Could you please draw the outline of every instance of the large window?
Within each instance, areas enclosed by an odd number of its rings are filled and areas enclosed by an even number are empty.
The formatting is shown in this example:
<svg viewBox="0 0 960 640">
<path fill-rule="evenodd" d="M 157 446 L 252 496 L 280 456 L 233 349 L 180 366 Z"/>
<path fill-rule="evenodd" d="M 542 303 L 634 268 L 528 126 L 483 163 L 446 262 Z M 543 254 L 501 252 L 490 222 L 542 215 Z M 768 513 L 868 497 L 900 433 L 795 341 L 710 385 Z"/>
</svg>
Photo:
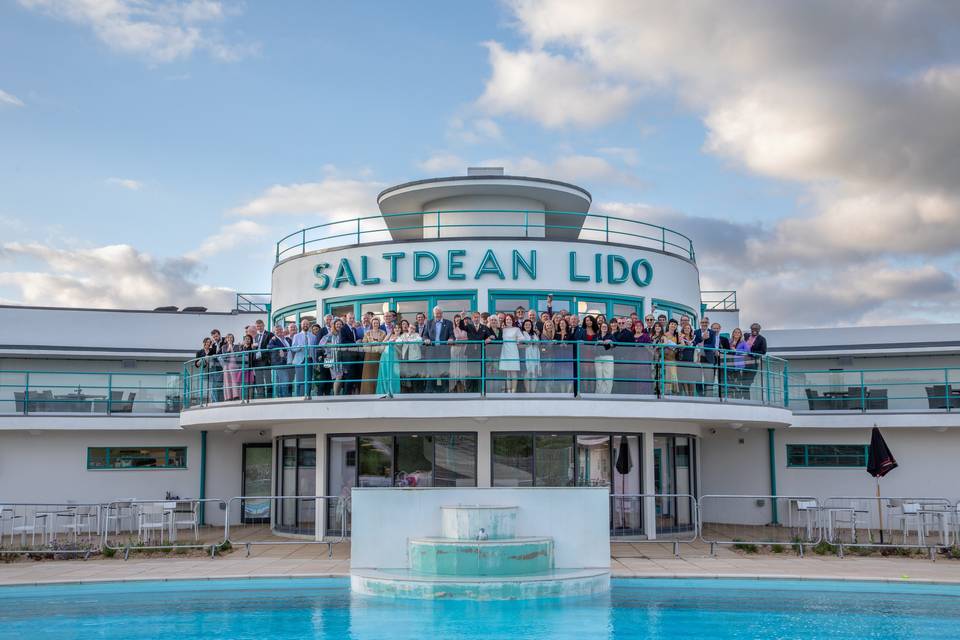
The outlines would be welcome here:
<svg viewBox="0 0 960 640">
<path fill-rule="evenodd" d="M 273 325 L 281 321 L 285 327 L 292 321 L 299 327 L 301 321 L 305 319 L 312 323 L 316 321 L 317 315 L 317 307 L 315 302 L 309 302 L 283 308 L 273 313 Z"/>
<path fill-rule="evenodd" d="M 806 467 L 861 468 L 866 467 L 869 450 L 869 445 L 863 444 L 848 444 L 832 445 L 810 444 L 787 444 L 787 467 Z"/>
<path fill-rule="evenodd" d="M 681 317 L 686 317 L 690 320 L 692 324 L 695 324 L 697 316 L 693 309 L 681 304 L 663 300 L 653 299 L 651 304 L 654 315 L 666 315 L 668 319 L 675 319 L 680 322 Z"/>
<path fill-rule="evenodd" d="M 554 313 L 565 311 L 580 315 L 601 313 L 609 317 L 615 316 L 620 317 L 636 313 L 641 316 L 643 312 L 643 298 L 628 296 L 599 296 L 595 294 L 572 292 L 553 292 L 553 301 L 552 308 Z M 547 291 L 519 291 L 491 290 L 489 297 L 489 312 L 498 312 L 513 313 L 519 306 L 526 310 L 533 309 L 539 313 L 547 310 Z"/>
<path fill-rule="evenodd" d="M 475 433 L 418 433 L 348 435 L 330 436 L 328 442 L 328 486 L 327 495 L 349 497 L 352 487 L 476 487 L 477 437 Z M 330 504 L 328 514 L 328 528 L 332 531 L 340 525 L 334 504 Z"/>
<path fill-rule="evenodd" d="M 390 310 L 396 311 L 402 319 L 414 320 L 418 312 L 430 317 L 434 306 L 440 306 L 446 317 L 451 319 L 457 312 L 477 310 L 476 291 L 449 291 L 388 295 L 379 295 L 345 298 L 332 298 L 324 301 L 325 312 L 341 316 L 352 310 L 358 319 L 369 311 L 382 321 L 386 312 Z"/>
<path fill-rule="evenodd" d="M 186 447 L 88 447 L 87 452 L 87 469 L 186 469 Z"/>
</svg>

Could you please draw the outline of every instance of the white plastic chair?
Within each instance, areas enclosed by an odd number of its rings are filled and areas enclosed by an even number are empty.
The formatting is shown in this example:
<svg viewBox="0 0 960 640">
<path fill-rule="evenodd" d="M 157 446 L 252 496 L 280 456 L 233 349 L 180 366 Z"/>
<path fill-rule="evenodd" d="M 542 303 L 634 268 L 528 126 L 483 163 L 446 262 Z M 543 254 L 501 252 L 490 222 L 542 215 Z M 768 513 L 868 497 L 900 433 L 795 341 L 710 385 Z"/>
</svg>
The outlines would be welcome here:
<svg viewBox="0 0 960 640">
<path fill-rule="evenodd" d="M 152 537 L 152 531 L 159 531 L 161 546 L 163 543 L 164 531 L 170 528 L 172 513 L 175 503 L 166 503 L 159 502 L 155 503 L 148 503 L 140 505 L 138 516 L 138 538 L 142 541 L 146 540 L 144 534 L 146 533 L 148 537 Z"/>
<path fill-rule="evenodd" d="M 11 505 L 4 505 L 0 504 L 0 544 L 2 544 L 2 539 L 7 523 L 11 523 L 11 527 L 16 520 L 24 518 L 22 515 L 16 515 L 15 507 Z"/>
<path fill-rule="evenodd" d="M 72 508 L 72 519 L 63 526 L 64 531 L 72 534 L 75 542 L 81 533 L 87 533 L 88 540 L 95 531 L 99 534 L 99 507 L 91 505 L 83 505 Z"/>
<path fill-rule="evenodd" d="M 114 522 L 115 533 L 118 534 L 122 531 L 129 530 L 123 525 L 126 520 L 130 525 L 129 529 L 132 529 L 134 517 L 133 510 L 132 501 L 127 501 L 111 503 L 106 509 L 105 522 L 105 530 L 109 532 L 111 522 Z"/>
<path fill-rule="evenodd" d="M 798 514 L 798 518 L 805 527 L 808 541 L 814 539 L 814 529 L 817 525 L 819 520 L 819 508 L 816 500 L 796 500 L 796 507 Z"/>
<path fill-rule="evenodd" d="M 925 539 L 924 523 L 920 513 L 921 505 L 915 502 L 907 502 L 900 500 L 890 500 L 890 507 L 900 509 L 900 513 L 894 513 L 891 518 L 891 526 L 894 522 L 898 523 L 896 528 L 901 531 L 903 538 L 903 544 L 908 544 L 909 535 L 911 530 L 916 532 L 919 545 L 924 545 Z"/>
<path fill-rule="evenodd" d="M 18 525 L 14 524 L 11 528 L 10 537 L 10 544 L 13 545 L 13 539 L 15 534 L 20 534 L 21 538 L 21 547 L 25 546 L 25 540 L 27 532 L 31 534 L 31 547 L 35 545 L 36 534 L 40 533 L 42 542 L 45 538 L 48 518 L 48 514 L 37 514 L 35 511 L 30 519 L 30 525 L 26 521 L 26 516 L 20 516 L 24 520 L 23 524 Z"/>
<path fill-rule="evenodd" d="M 173 523 L 174 529 L 178 529 L 184 526 L 193 529 L 195 542 L 199 540 L 199 501 L 191 500 L 193 501 L 184 501 L 176 503 L 178 508 L 173 512 L 174 519 Z M 178 510 L 185 506 L 189 510 L 183 511 Z"/>
</svg>

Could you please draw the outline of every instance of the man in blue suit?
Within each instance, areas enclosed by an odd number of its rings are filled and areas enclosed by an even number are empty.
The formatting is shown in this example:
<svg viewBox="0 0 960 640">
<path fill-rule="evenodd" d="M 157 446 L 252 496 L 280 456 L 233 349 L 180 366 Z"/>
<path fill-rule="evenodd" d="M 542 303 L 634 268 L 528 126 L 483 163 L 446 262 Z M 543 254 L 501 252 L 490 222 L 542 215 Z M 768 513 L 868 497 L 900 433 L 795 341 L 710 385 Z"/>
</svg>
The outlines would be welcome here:
<svg viewBox="0 0 960 640">
<path fill-rule="evenodd" d="M 443 310 L 437 305 L 433 310 L 433 319 L 425 323 L 420 333 L 427 348 L 425 356 L 428 360 L 426 392 L 442 392 L 447 391 L 444 387 L 445 381 L 449 374 L 449 363 L 450 351 L 448 346 L 440 346 L 445 344 L 452 345 L 454 341 L 453 325 L 451 321 L 443 318 Z"/>
<path fill-rule="evenodd" d="M 309 395 L 312 378 L 313 365 L 316 361 L 318 338 L 310 330 L 310 321 L 304 318 L 301 322 L 301 330 L 293 338 L 291 347 L 287 352 L 288 363 L 294 367 L 294 395 L 305 397 Z"/>
<path fill-rule="evenodd" d="M 694 339 L 695 346 L 702 346 L 701 364 L 702 368 L 703 383 L 697 386 L 701 395 L 709 395 L 715 382 L 721 375 L 721 371 L 724 361 L 723 351 L 730 349 L 729 339 L 720 334 L 721 325 L 715 322 L 711 325 L 708 318 L 704 316 L 700 323 L 700 328 L 695 332 Z M 718 397 L 722 395 L 722 388 L 718 392 Z"/>
</svg>

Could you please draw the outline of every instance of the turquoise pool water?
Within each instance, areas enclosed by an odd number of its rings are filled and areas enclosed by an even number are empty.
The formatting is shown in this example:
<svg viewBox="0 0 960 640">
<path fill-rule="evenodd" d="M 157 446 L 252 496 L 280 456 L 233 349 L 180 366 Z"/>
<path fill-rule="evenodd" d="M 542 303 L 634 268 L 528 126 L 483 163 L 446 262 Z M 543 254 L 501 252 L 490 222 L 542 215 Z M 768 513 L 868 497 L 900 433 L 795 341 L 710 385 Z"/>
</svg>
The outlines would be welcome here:
<svg viewBox="0 0 960 640">
<path fill-rule="evenodd" d="M 159 638 L 175 640 L 315 638 L 389 640 L 404 639 L 577 638 L 725 639 L 740 638 L 791 638 L 926 639 L 960 637 L 960 586 L 840 582 L 664 579 L 614 580 L 611 593 L 603 597 L 514 602 L 488 602 L 389 600 L 351 595 L 347 579 L 252 579 L 0 587 L 0 638 Z"/>
</svg>

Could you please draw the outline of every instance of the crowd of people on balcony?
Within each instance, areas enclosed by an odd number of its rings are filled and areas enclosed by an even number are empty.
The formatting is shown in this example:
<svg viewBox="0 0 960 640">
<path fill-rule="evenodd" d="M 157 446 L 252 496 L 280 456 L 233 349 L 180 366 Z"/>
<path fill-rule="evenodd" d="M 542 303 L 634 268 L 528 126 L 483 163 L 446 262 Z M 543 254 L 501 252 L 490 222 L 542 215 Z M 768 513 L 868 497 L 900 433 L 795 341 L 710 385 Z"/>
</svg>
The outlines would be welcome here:
<svg viewBox="0 0 960 640">
<path fill-rule="evenodd" d="M 686 315 L 676 319 L 650 313 L 608 318 L 603 314 L 578 316 L 565 310 L 554 312 L 550 295 L 542 313 L 518 307 L 513 313 L 464 311 L 447 318 L 440 306 L 433 309 L 430 317 L 419 311 L 412 319 L 388 310 L 381 319 L 370 312 L 358 321 L 352 312 L 338 318 L 328 313 L 320 325 L 307 319 L 268 330 L 260 319 L 239 337 L 213 330 L 194 359 L 191 392 L 211 402 L 270 397 L 431 393 L 495 393 L 640 394 L 662 396 L 709 396 L 747 399 L 768 348 L 759 323 L 752 324 L 748 334 L 737 327 L 726 336 L 720 323 L 703 316 L 695 329 Z"/>
</svg>

